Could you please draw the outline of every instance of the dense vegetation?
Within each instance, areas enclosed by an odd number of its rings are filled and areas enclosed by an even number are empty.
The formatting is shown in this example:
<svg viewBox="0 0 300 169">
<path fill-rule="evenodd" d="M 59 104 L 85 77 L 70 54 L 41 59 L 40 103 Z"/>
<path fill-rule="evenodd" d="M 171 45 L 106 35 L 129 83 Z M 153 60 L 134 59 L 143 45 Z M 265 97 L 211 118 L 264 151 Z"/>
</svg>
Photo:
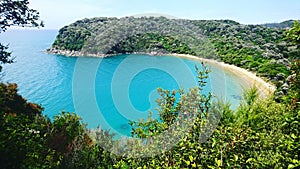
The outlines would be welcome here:
<svg viewBox="0 0 300 169">
<path fill-rule="evenodd" d="M 158 18 L 151 17 L 146 19 L 146 17 L 140 18 L 127 17 L 119 19 L 115 18 L 108 18 L 103 17 L 99 18 L 96 18 L 80 20 L 68 26 L 66 26 L 59 30 L 59 33 L 50 50 L 54 53 L 56 50 L 79 51 L 83 55 L 96 55 L 115 54 L 141 52 L 148 53 L 154 52 L 160 54 L 173 52 L 186 53 L 191 53 L 192 50 L 194 54 L 203 54 L 204 49 L 209 49 L 206 45 L 211 45 L 202 35 L 202 30 L 195 28 L 195 25 L 191 24 L 190 21 L 184 20 L 173 20 L 162 17 Z"/>
<path fill-rule="evenodd" d="M 88 158 L 94 158 L 94 160 L 101 160 L 96 164 L 88 163 L 84 165 L 81 161 L 81 165 L 89 166 L 95 169 L 99 165 L 106 165 L 106 161 L 101 161 L 103 148 L 101 149 L 92 144 L 85 127 L 80 121 L 79 117 L 73 113 L 63 113 L 57 116 L 52 123 L 49 118 L 41 114 L 42 108 L 38 105 L 33 103 L 29 103 L 17 93 L 17 85 L 13 84 L 0 84 L 0 150 L 0 168 L 72 168 L 73 163 L 72 158 L 76 158 L 76 151 L 80 148 L 82 154 L 86 148 L 93 152 L 95 156 L 93 157 L 84 156 L 81 160 Z M 91 156 L 91 154 L 87 152 L 87 156 Z"/>
<path fill-rule="evenodd" d="M 283 28 L 281 29 L 287 28 L 291 28 L 293 26 L 294 20 L 286 20 L 288 21 L 284 21 L 280 23 L 269 23 L 263 24 L 261 25 L 267 27 L 272 28 Z"/>
<path fill-rule="evenodd" d="M 117 44 L 113 46 L 112 47 L 107 53 L 108 54 L 133 53 L 138 51 L 141 52 L 150 53 L 155 51 L 156 52 L 161 54 L 164 53 L 168 53 L 189 54 L 195 54 L 189 47 L 187 44 L 181 42 L 181 41 L 170 36 L 165 36 L 161 34 L 147 33 L 143 34 L 139 34 L 131 36 L 123 40 L 122 40 Z"/>
</svg>

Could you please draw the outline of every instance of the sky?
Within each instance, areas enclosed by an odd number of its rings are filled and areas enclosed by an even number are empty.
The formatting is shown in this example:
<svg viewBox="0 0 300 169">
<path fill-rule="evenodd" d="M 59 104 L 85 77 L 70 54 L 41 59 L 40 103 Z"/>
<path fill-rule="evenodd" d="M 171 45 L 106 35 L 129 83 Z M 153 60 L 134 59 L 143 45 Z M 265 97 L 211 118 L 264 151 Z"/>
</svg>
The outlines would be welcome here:
<svg viewBox="0 0 300 169">
<path fill-rule="evenodd" d="M 234 20 L 243 24 L 257 24 L 279 22 L 291 19 L 300 19 L 300 0 L 29 0 L 31 8 L 38 10 L 40 13 L 41 20 L 43 20 L 45 24 L 45 29 L 58 29 L 64 26 L 72 23 L 80 19 L 95 17 L 121 17 L 135 15 L 141 15 L 149 13 L 154 13 L 173 16 L 177 18 L 190 19 L 229 19 Z"/>
</svg>

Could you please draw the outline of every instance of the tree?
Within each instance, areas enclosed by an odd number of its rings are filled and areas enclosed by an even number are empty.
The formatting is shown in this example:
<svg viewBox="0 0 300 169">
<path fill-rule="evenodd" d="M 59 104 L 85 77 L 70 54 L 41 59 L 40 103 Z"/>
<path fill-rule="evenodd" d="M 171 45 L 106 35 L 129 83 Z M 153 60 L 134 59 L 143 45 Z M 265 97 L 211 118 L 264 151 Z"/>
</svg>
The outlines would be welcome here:
<svg viewBox="0 0 300 169">
<path fill-rule="evenodd" d="M 297 45 L 298 49 L 300 46 L 300 25 L 299 21 L 295 21 L 293 27 L 286 32 L 287 37 L 293 44 Z"/>
<path fill-rule="evenodd" d="M 294 93 L 290 95 L 295 98 L 292 99 L 296 106 L 297 107 L 298 107 L 300 98 L 300 76 L 300 59 L 299 61 L 300 55 L 299 56 L 300 48 L 300 25 L 299 21 L 295 21 L 293 27 L 288 30 L 287 29 L 286 36 L 291 42 L 297 46 L 298 53 L 295 58 L 293 63 L 291 66 L 291 71 L 293 75 L 291 81 L 291 89 L 290 93 Z"/>
<path fill-rule="evenodd" d="M 29 2 L 28 0 L 1 0 L 0 3 L 0 33 L 4 32 L 6 31 L 8 27 L 14 26 L 29 27 L 37 27 L 41 26 L 42 27 L 44 26 L 43 22 L 39 20 L 39 14 L 36 10 L 28 8 Z M 2 65 L 8 63 L 13 63 L 13 59 L 10 52 L 7 51 L 8 47 L 0 43 L 0 73 L 2 69 Z"/>
</svg>

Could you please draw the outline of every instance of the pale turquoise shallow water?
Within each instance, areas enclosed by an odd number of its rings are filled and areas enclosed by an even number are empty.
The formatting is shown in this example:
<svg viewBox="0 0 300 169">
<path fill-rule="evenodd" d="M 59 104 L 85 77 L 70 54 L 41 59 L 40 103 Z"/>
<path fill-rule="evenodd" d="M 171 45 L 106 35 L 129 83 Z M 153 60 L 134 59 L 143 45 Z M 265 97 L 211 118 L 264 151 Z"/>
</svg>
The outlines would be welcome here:
<svg viewBox="0 0 300 169">
<path fill-rule="evenodd" d="M 16 57 L 15 63 L 4 66 L 2 81 L 8 82 L 17 83 L 19 87 L 19 93 L 30 101 L 41 104 L 45 109 L 43 113 L 47 115 L 51 118 L 63 110 L 64 111 L 75 112 L 80 115 L 90 128 L 95 128 L 100 125 L 104 128 L 126 135 L 130 135 L 130 128 L 128 124 L 128 120 L 137 120 L 140 118 L 146 118 L 150 110 L 154 112 L 154 117 L 158 117 L 155 110 L 156 104 L 155 99 L 159 97 L 156 91 L 157 87 L 161 87 L 165 89 L 177 89 L 182 86 L 185 89 L 192 87 L 196 84 L 194 65 L 200 66 L 200 62 L 196 61 L 168 56 L 126 55 L 102 59 L 98 58 L 83 58 L 67 57 L 43 53 L 43 51 L 51 46 L 57 34 L 57 30 L 12 30 L 0 35 L 0 41 L 9 44 L 10 49 Z M 231 102 L 233 110 L 238 106 L 243 88 L 237 78 L 217 67 L 211 66 L 212 72 L 205 91 L 206 93 L 210 91 L 214 93 L 219 97 Z"/>
</svg>

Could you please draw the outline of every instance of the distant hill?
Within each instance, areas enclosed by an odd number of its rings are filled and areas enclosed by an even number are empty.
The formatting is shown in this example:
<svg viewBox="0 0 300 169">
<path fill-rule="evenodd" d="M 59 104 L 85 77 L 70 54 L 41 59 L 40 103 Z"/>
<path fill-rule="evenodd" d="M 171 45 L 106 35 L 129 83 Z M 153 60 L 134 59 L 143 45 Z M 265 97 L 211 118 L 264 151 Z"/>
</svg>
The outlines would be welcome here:
<svg viewBox="0 0 300 169">
<path fill-rule="evenodd" d="M 209 50 L 210 49 L 203 44 L 207 43 L 207 39 L 202 36 L 206 33 L 196 25 L 195 25 L 193 21 L 178 19 L 170 19 L 163 17 L 138 17 L 110 18 L 100 17 L 98 18 L 86 19 L 78 21 L 59 30 L 59 34 L 52 46 L 52 51 L 61 50 L 73 51 L 73 55 L 105 55 L 131 53 L 141 52 L 142 53 L 155 53 L 159 54 L 170 53 L 180 53 L 200 55 L 204 55 L 204 47 Z"/>
<path fill-rule="evenodd" d="M 66 51 L 62 54 L 71 55 L 105 55 L 142 52 L 143 53 L 156 53 L 160 54 L 169 53 L 175 53 L 201 55 L 203 57 L 212 57 L 217 55 L 216 45 L 220 43 L 232 42 L 232 38 L 239 39 L 240 46 L 245 49 L 250 48 L 262 54 L 263 49 L 259 50 L 260 44 L 269 43 L 274 43 L 283 37 L 283 31 L 268 29 L 259 25 L 243 25 L 231 20 L 198 20 L 170 19 L 163 17 L 135 17 L 113 18 L 99 17 L 97 18 L 85 19 L 77 21 L 70 25 L 66 26 L 59 30 L 59 34 L 56 39 L 51 48 L 52 52 Z M 271 52 L 272 55 L 278 52 Z M 237 45 L 235 42 L 233 46 Z"/>
<path fill-rule="evenodd" d="M 283 29 L 290 28 L 292 27 L 295 20 L 289 20 L 279 23 L 269 23 L 263 24 L 261 25 L 269 28 L 278 28 Z"/>
</svg>

